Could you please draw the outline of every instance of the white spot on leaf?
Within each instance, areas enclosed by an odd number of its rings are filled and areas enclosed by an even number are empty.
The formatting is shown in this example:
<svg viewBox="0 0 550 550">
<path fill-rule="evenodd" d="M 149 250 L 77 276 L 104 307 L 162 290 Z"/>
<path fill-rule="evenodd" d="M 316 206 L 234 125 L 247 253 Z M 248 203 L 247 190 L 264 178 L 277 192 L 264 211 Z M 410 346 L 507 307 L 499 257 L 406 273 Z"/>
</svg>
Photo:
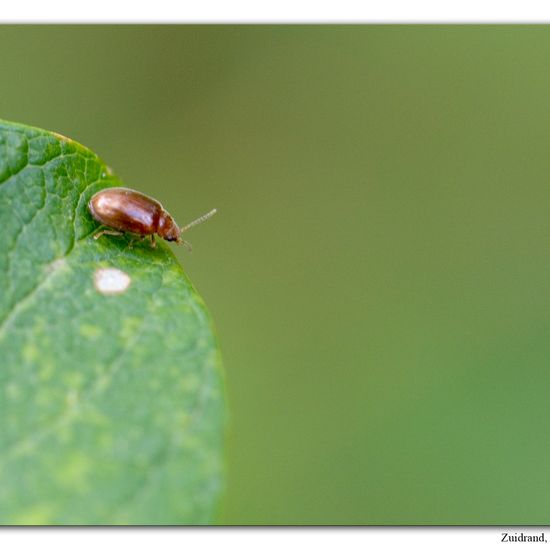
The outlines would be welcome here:
<svg viewBox="0 0 550 550">
<path fill-rule="evenodd" d="M 94 274 L 94 286 L 99 293 L 106 295 L 114 295 L 123 293 L 128 289 L 131 283 L 131 278 L 127 273 L 115 268 L 98 268 Z"/>
</svg>

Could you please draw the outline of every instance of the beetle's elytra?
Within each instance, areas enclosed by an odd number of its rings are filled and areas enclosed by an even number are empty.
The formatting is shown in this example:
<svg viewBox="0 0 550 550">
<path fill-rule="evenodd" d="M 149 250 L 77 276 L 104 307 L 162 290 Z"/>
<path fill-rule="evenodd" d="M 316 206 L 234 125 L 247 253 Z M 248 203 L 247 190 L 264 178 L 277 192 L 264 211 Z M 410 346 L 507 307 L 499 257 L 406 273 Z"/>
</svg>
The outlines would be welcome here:
<svg viewBox="0 0 550 550">
<path fill-rule="evenodd" d="M 152 245 L 155 246 L 154 235 L 156 234 L 168 241 L 174 241 L 179 244 L 189 244 L 181 238 L 181 234 L 195 225 L 211 217 L 216 211 L 215 209 L 181 228 L 176 223 L 172 217 L 162 206 L 158 201 L 146 195 L 131 189 L 120 187 L 115 187 L 102 190 L 93 195 L 88 205 L 91 215 L 106 228 L 94 235 L 95 240 L 104 234 L 113 235 L 121 235 L 128 232 L 142 236 L 150 236 Z"/>
</svg>

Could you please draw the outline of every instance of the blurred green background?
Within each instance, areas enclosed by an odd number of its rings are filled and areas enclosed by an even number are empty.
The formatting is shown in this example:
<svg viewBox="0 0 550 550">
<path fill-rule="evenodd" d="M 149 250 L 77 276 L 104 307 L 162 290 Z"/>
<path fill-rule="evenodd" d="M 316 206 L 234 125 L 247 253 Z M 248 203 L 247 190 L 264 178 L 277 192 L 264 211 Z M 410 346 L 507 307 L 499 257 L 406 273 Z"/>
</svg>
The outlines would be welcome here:
<svg viewBox="0 0 550 550">
<path fill-rule="evenodd" d="M 119 27 L 1 26 L 0 31 L 0 117 L 58 131 L 94 149 L 132 187 L 156 196 L 181 224 L 216 206 L 220 215 L 188 234 L 195 251 L 175 250 L 213 314 L 223 350 L 232 420 L 228 448 L 228 487 L 220 522 L 230 524 L 429 524 L 548 523 L 550 516 L 550 214 L 550 26 L 155 26 Z"/>
</svg>

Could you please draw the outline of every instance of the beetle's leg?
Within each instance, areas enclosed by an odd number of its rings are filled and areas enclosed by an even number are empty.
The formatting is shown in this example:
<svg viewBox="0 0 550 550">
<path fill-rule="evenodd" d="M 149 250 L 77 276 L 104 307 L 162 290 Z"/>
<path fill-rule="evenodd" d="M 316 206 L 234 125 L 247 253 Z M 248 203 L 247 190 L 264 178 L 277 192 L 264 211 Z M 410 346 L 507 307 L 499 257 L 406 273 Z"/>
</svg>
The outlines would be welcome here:
<svg viewBox="0 0 550 550">
<path fill-rule="evenodd" d="M 157 245 L 155 239 L 154 234 L 150 234 L 151 248 L 156 248 Z"/>
<path fill-rule="evenodd" d="M 131 237 L 127 245 L 128 249 L 133 249 L 133 246 L 135 242 L 140 241 L 140 242 L 144 240 L 147 237 L 144 235 L 136 235 Z"/>
<path fill-rule="evenodd" d="M 94 239 L 98 238 L 98 233 L 100 233 L 102 229 L 106 228 L 106 226 L 104 225 L 99 225 L 101 226 L 96 227 L 94 231 L 90 234 Z"/>
<path fill-rule="evenodd" d="M 93 237 L 95 240 L 99 239 L 102 235 L 106 235 L 119 236 L 123 235 L 124 233 L 119 231 L 108 229 L 104 229 L 100 231 L 93 235 Z"/>
</svg>

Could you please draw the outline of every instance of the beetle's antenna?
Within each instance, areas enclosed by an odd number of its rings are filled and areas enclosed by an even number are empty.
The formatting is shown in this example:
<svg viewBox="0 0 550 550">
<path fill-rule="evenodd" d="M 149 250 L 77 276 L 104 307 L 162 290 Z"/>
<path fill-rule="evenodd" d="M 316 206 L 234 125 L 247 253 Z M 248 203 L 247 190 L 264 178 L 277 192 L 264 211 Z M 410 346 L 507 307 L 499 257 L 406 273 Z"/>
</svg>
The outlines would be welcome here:
<svg viewBox="0 0 550 550">
<path fill-rule="evenodd" d="M 214 215 L 217 211 L 217 209 L 214 209 L 209 212 L 201 216 L 183 227 L 179 229 L 182 233 L 186 231 L 192 227 L 201 223 L 207 220 Z"/>
</svg>

